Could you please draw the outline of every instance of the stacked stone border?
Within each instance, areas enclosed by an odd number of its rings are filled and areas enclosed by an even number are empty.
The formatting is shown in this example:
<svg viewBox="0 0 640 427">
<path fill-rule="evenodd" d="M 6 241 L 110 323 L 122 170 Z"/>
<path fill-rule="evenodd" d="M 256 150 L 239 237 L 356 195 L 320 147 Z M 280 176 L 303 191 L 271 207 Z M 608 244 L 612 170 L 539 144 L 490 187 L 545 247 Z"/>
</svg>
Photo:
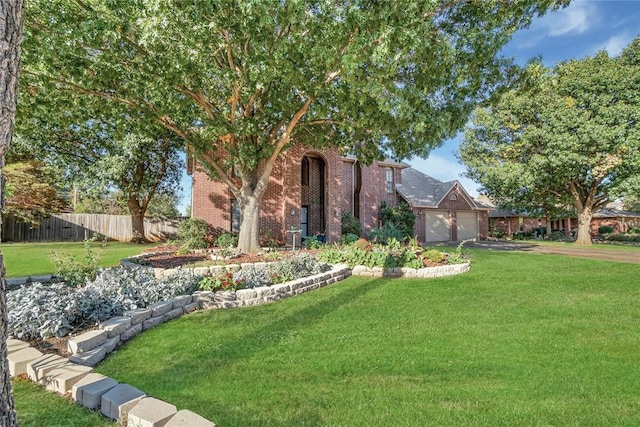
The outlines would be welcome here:
<svg viewBox="0 0 640 427">
<path fill-rule="evenodd" d="M 68 395 L 81 406 L 100 411 L 104 415 L 130 427 L 160 425 L 168 427 L 188 426 L 193 427 L 213 427 L 214 423 L 188 410 L 178 410 L 175 406 L 149 396 L 139 389 L 94 372 L 92 368 L 120 345 L 143 331 L 180 316 L 201 309 L 218 309 L 260 305 L 317 289 L 337 282 L 351 275 L 350 269 L 344 265 L 335 265 L 327 272 L 281 284 L 235 291 L 198 291 L 190 295 L 183 295 L 153 304 L 148 307 L 127 311 L 121 316 L 111 318 L 99 324 L 98 328 L 68 339 L 68 350 L 72 354 L 68 359 L 54 354 L 44 354 L 22 341 L 14 339 L 8 339 L 8 357 L 11 377 L 25 375 L 34 382 L 62 395 Z"/>
<path fill-rule="evenodd" d="M 443 277 L 465 273 L 470 270 L 470 263 L 467 263 L 430 267 L 420 269 L 400 267 L 389 268 L 375 267 L 370 268 L 362 265 L 355 266 L 352 271 L 353 275 L 377 277 L 394 277 L 417 278 L 434 278 Z"/>
<path fill-rule="evenodd" d="M 470 269 L 470 263 L 420 269 L 406 268 L 387 268 L 356 266 L 352 270 L 341 264 L 335 265 L 327 272 L 279 284 L 235 291 L 198 291 L 190 295 L 183 295 L 153 304 L 148 307 L 127 311 L 121 316 L 111 318 L 99 324 L 98 328 L 68 339 L 68 349 L 71 355 L 68 359 L 54 354 L 44 354 L 20 340 L 12 339 L 7 340 L 10 373 L 12 377 L 25 375 L 34 382 L 62 395 L 68 395 L 81 406 L 99 411 L 105 416 L 131 427 L 161 425 L 168 427 L 188 426 L 193 427 L 215 427 L 214 423 L 188 410 L 179 410 L 173 405 L 149 396 L 144 392 L 132 386 L 94 372 L 92 368 L 120 345 L 140 333 L 167 321 L 197 310 L 234 308 L 261 305 L 324 287 L 354 275 L 378 277 L 434 278 L 464 273 Z M 195 275 L 209 276 L 221 271 L 237 271 L 248 264 L 230 264 L 221 266 L 200 267 L 189 269 Z M 154 269 L 154 275 L 159 278 L 173 275 L 177 269 Z M 120 264 L 125 268 L 146 267 L 123 259 Z M 256 267 L 267 263 L 255 263 Z"/>
</svg>

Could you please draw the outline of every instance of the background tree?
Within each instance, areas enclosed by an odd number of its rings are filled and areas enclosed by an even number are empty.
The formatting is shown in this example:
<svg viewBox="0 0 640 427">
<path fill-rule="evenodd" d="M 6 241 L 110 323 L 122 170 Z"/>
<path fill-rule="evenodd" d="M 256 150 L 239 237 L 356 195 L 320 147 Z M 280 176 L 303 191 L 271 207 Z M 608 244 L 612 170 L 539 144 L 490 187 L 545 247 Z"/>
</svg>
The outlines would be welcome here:
<svg viewBox="0 0 640 427">
<path fill-rule="evenodd" d="M 142 3 L 123 0 L 110 1 L 35 0 L 27 4 L 25 39 L 25 79 L 23 90 L 48 110 L 62 110 L 82 101 L 110 113 L 116 104 L 126 107 L 127 113 L 161 125 L 181 137 L 211 177 L 227 183 L 241 210 L 239 248 L 248 253 L 259 249 L 259 215 L 262 199 L 277 157 L 296 142 L 319 147 L 333 146 L 367 161 L 389 154 L 401 159 L 415 154 L 424 156 L 463 126 L 477 101 L 485 100 L 512 71 L 510 62 L 496 55 L 512 34 L 550 7 L 567 4 L 569 0 L 475 1 L 429 2 L 414 0 L 398 3 L 359 1 L 294 1 L 280 2 L 227 0 L 189 3 L 163 0 Z M 74 103 L 59 102 L 68 96 Z M 240 178 L 233 177 L 233 165 Z"/>
<path fill-rule="evenodd" d="M 477 111 L 460 148 L 460 157 L 467 167 L 467 176 L 482 184 L 484 191 L 500 200 L 510 201 L 516 205 L 531 206 L 537 202 L 562 208 L 570 202 L 576 210 L 578 218 L 577 244 L 591 244 L 590 225 L 593 212 L 607 203 L 620 192 L 623 184 L 640 173 L 640 97 L 637 92 L 640 85 L 640 39 L 636 39 L 618 57 L 610 58 L 605 51 L 594 56 L 562 63 L 550 70 L 537 63 L 530 64 L 525 82 L 520 89 L 509 92 L 492 108 Z"/>
<path fill-rule="evenodd" d="M 17 100 L 19 71 L 20 67 L 20 43 L 22 38 L 23 18 L 23 0 L 18 0 L 0 2 L 0 66 L 0 173 L 4 165 L 4 158 L 11 145 Z M 7 330 L 8 320 L 7 316 L 5 270 L 3 255 L 0 252 L 0 426 L 18 426 L 12 394 L 11 381 L 7 356 Z M 0 183 L 0 194 L 4 193 L 4 179 Z M 0 211 L 4 206 L 4 197 L 0 197 Z"/>
<path fill-rule="evenodd" d="M 101 112 L 91 109 L 91 105 L 78 104 L 78 109 L 45 112 L 38 104 L 38 97 L 31 97 L 19 110 L 19 126 L 22 134 L 28 136 L 31 147 L 46 154 L 46 160 L 65 170 L 69 180 L 88 190 L 86 201 L 95 201 L 94 212 L 131 214 L 134 243 L 147 241 L 144 228 L 144 217 L 151 202 L 155 196 L 176 198 L 180 190 L 179 182 L 183 165 L 178 154 L 183 144 L 177 137 L 159 126 L 139 126 L 134 119 L 121 110 L 111 110 L 112 117 L 101 116 Z M 119 210 L 118 201 L 124 201 L 125 212 Z"/>
</svg>

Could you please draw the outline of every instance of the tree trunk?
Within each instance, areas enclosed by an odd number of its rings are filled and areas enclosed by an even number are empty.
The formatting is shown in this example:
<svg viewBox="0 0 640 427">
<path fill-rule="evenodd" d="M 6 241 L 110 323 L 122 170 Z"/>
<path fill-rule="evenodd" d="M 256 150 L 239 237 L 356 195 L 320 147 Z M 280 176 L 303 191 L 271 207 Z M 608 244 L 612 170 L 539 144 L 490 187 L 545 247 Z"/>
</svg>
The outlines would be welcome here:
<svg viewBox="0 0 640 427">
<path fill-rule="evenodd" d="M 551 217 L 547 215 L 545 218 L 546 222 L 546 238 L 548 239 L 551 234 Z"/>
<path fill-rule="evenodd" d="M 17 100 L 17 95 L 20 55 L 20 43 L 22 35 L 23 19 L 23 0 L 14 0 L 12 1 L 0 1 L 0 34 L 2 38 L 0 44 L 0 174 L 4 165 L 4 157 L 9 148 L 12 138 Z M 8 318 L 6 300 L 6 289 L 4 259 L 0 252 L 0 382 L 0 426 L 17 426 L 17 420 L 12 392 L 12 388 L 7 357 Z M 2 178 L 0 186 L 0 212 L 4 207 L 4 181 Z"/>
<path fill-rule="evenodd" d="M 256 195 L 254 192 L 248 195 L 242 196 L 239 202 L 241 212 L 240 229 L 238 239 L 238 248 L 242 253 L 253 254 L 259 252 L 261 248 L 259 244 L 259 234 L 260 210 L 262 203 L 262 194 Z"/>
<path fill-rule="evenodd" d="M 592 217 L 592 211 L 591 207 L 585 207 L 582 211 L 578 211 L 578 231 L 577 238 L 575 243 L 581 245 L 591 245 L 592 243 L 591 237 L 590 228 Z"/>
<path fill-rule="evenodd" d="M 127 201 L 127 205 L 131 216 L 132 226 L 132 232 L 133 236 L 130 242 L 138 244 L 149 242 L 146 238 L 144 226 L 144 217 L 146 210 L 140 203 L 136 198 L 129 198 Z"/>
</svg>

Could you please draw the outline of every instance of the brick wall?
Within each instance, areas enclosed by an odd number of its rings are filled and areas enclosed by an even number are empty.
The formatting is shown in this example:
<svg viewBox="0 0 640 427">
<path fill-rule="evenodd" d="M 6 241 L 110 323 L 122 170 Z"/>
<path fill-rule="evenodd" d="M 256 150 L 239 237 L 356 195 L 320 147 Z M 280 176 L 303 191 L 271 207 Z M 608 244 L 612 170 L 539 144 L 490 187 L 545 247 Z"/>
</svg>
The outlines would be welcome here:
<svg viewBox="0 0 640 427">
<path fill-rule="evenodd" d="M 329 241 L 340 239 L 340 214 L 342 210 L 341 183 L 342 163 L 336 150 L 326 150 L 321 153 L 310 150 L 302 146 L 294 146 L 277 161 L 267 187 L 263 200 L 260 222 L 261 235 L 267 235 L 289 246 L 292 242 L 292 235 L 285 230 L 300 227 L 300 207 L 304 204 L 309 205 L 310 235 L 316 231 L 325 232 Z M 233 195 L 224 183 L 210 180 L 202 168 L 196 165 L 193 173 L 192 216 L 203 219 L 214 226 L 227 230 L 231 230 L 231 202 Z M 303 191 L 301 183 L 301 160 L 306 153 L 310 158 L 310 186 Z M 320 183 L 322 172 L 320 164 L 324 164 L 324 195 Z M 322 199 L 324 199 L 324 209 L 322 209 Z"/>
</svg>

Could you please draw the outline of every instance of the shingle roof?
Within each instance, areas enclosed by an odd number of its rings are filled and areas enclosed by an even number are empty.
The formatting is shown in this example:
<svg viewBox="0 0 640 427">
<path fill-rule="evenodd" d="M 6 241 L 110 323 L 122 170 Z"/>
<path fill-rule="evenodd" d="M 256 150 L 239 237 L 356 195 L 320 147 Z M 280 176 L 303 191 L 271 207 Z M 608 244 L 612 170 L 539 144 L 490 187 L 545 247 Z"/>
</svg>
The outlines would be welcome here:
<svg viewBox="0 0 640 427">
<path fill-rule="evenodd" d="M 605 207 L 600 209 L 596 212 L 594 212 L 592 216 L 595 218 L 613 218 L 617 217 L 636 218 L 640 218 L 640 213 L 628 211 L 621 210 L 613 208 L 609 208 Z"/>
<path fill-rule="evenodd" d="M 489 207 L 475 200 L 468 195 L 462 186 L 457 180 L 445 182 L 440 181 L 434 178 L 422 173 L 415 169 L 409 167 L 402 170 L 402 184 L 396 184 L 396 189 L 400 194 L 411 206 L 416 207 L 437 208 L 444 197 L 457 185 L 465 193 L 475 206 L 474 207 L 480 209 L 489 209 Z"/>
</svg>

